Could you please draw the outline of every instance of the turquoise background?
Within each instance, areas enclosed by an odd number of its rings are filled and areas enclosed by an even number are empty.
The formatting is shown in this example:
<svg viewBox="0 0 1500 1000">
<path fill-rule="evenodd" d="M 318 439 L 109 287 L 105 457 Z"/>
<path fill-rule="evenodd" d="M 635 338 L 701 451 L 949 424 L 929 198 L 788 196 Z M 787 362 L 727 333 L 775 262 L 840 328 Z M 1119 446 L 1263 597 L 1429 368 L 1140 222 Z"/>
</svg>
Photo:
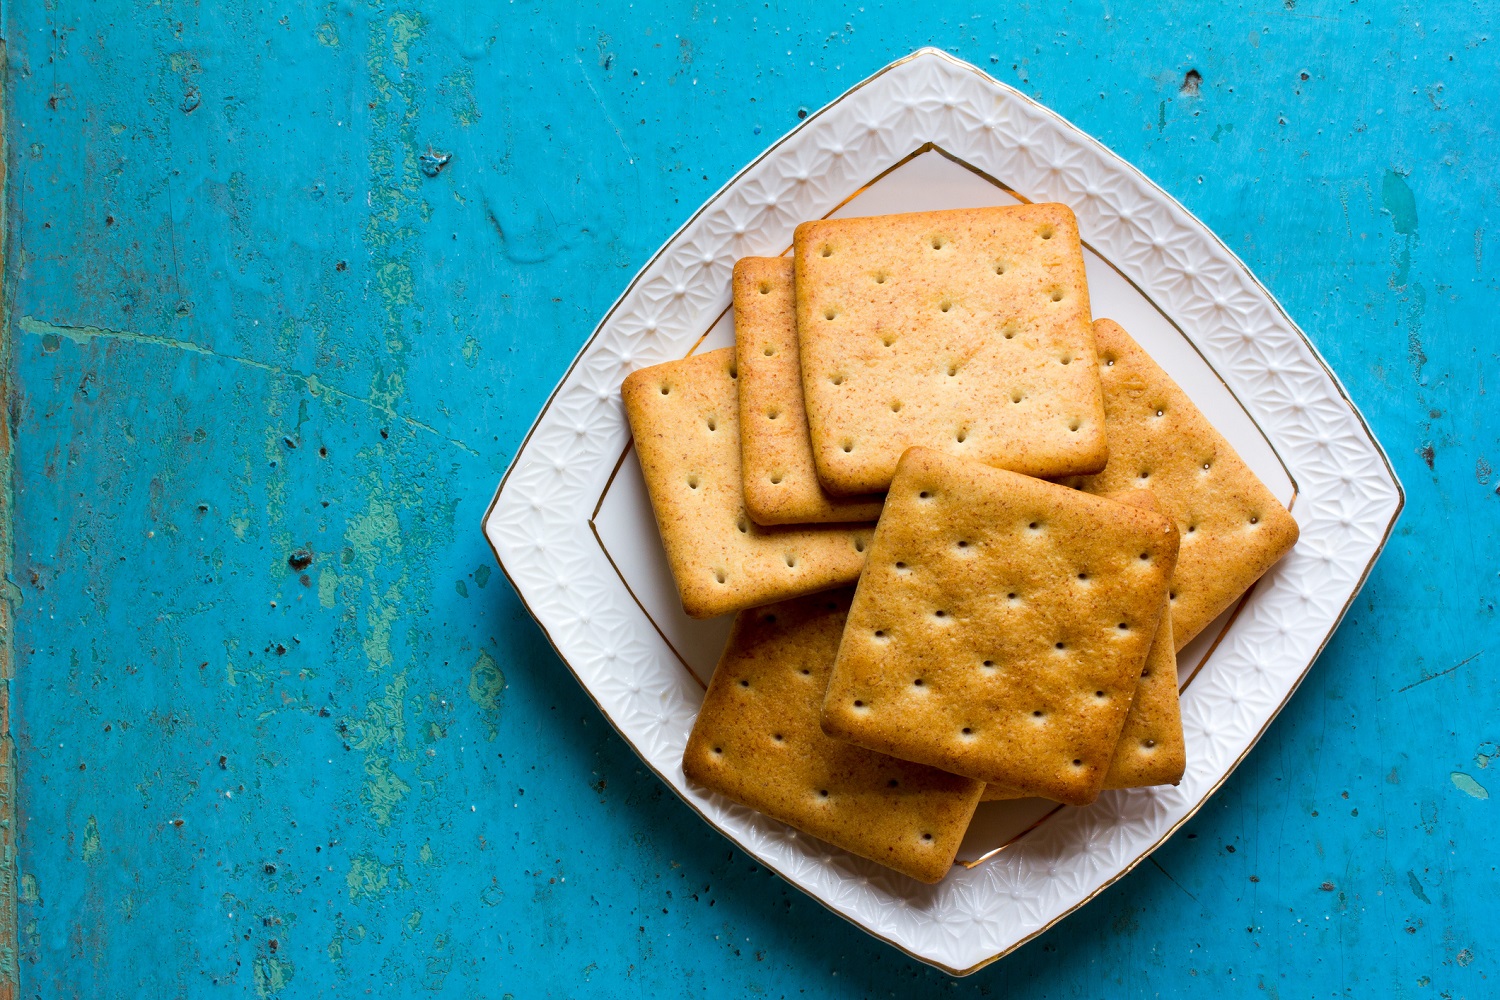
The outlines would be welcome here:
<svg viewBox="0 0 1500 1000">
<path fill-rule="evenodd" d="M 443 997 L 698 996 L 1494 996 L 1500 747 L 1495 600 L 1500 587 L 1500 360 L 1496 344 L 1500 88 L 1494 4 L 1261 3 L 873 4 L 203 3 L 51 2 L 6 6 L 9 243 L 5 277 L 14 461 L 13 725 L 18 747 L 19 944 L 6 965 L 26 997 L 438 995 Z M 573 354 L 629 278 L 701 202 L 808 111 L 920 45 L 938 45 L 1033 95 L 1139 167 L 1225 238 L 1304 327 L 1377 432 L 1407 489 L 1408 505 L 1381 561 L 1299 693 L 1217 797 L 1150 860 L 1050 933 L 975 976 L 956 982 L 867 937 L 769 874 L 701 822 L 641 766 L 567 674 L 494 566 L 477 525 L 503 469 Z"/>
</svg>

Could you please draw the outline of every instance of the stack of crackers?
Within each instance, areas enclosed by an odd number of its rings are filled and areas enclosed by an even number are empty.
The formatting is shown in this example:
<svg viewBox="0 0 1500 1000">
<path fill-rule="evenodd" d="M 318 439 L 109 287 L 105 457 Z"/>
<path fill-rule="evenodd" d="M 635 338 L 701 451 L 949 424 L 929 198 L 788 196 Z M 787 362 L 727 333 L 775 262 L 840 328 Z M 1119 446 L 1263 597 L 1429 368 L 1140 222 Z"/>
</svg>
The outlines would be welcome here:
<svg viewBox="0 0 1500 1000">
<path fill-rule="evenodd" d="M 1179 782 L 1186 766 L 1175 653 L 1232 604 L 1297 541 L 1297 523 L 1167 374 L 1112 320 L 1092 320 L 1077 220 L 1065 205 L 1039 204 L 809 222 L 796 228 L 792 258 L 743 258 L 733 270 L 736 346 L 636 371 L 621 392 L 665 550 L 685 611 L 693 617 L 738 614 L 682 760 L 688 779 L 842 848 L 929 883 L 945 876 L 980 800 L 1036 796 L 1084 807 L 1104 790 Z"/>
</svg>

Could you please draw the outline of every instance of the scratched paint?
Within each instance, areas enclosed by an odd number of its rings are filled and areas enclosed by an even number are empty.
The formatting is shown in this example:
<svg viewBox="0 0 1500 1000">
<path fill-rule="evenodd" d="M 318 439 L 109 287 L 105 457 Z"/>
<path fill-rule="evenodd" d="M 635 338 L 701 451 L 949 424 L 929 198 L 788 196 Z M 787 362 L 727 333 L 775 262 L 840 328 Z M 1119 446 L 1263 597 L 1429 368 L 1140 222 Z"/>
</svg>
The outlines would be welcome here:
<svg viewBox="0 0 1500 1000">
<path fill-rule="evenodd" d="M 422 3 L 55 3 L 6 5 L 9 167 L 6 279 L 14 438 L 13 715 L 20 780 L 14 948 L 0 942 L 0 968 L 27 996 L 720 995 L 728 982 L 750 995 L 1485 995 L 1496 974 L 1490 915 L 1500 908 L 1491 841 L 1495 732 L 1490 664 L 1499 646 L 1498 361 L 1485 340 L 1498 286 L 1495 12 L 1466 8 L 1267 3 L 1203 15 L 1201 5 L 1007 5 L 983 12 L 941 0 L 922 13 L 851 2 L 804 9 L 695 4 L 492 7 Z M 1052 933 L 958 985 L 849 928 L 713 835 L 630 754 L 567 674 L 493 565 L 476 527 L 498 477 L 576 349 L 633 273 L 705 198 L 798 120 L 885 63 L 925 43 L 950 50 L 1055 107 L 1161 183 L 1240 254 L 1304 326 L 1391 452 L 1410 501 L 1385 556 L 1292 704 L 1218 796 L 1146 863 Z"/>
</svg>

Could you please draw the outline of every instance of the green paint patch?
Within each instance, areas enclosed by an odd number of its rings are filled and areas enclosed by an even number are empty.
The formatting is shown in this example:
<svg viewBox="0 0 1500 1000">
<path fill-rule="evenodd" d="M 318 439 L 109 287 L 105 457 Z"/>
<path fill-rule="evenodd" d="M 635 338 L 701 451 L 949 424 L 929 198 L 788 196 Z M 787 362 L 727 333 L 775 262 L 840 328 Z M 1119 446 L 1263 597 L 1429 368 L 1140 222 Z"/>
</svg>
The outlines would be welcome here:
<svg viewBox="0 0 1500 1000">
<path fill-rule="evenodd" d="M 391 16 L 388 22 L 390 29 L 392 58 L 403 69 L 409 68 L 410 51 L 415 42 L 421 39 L 427 25 L 426 19 L 418 14 L 399 12 Z"/>
<path fill-rule="evenodd" d="M 1492 761 L 1500 757 L 1500 746 L 1493 742 L 1484 742 L 1476 750 L 1474 758 L 1476 766 L 1482 769 L 1487 769 Z M 1481 485 L 1489 485 L 1485 480 Z M 1487 480 L 1487 474 L 1483 478 Z"/>
<path fill-rule="evenodd" d="M 1211 141 L 1217 144 L 1221 142 L 1221 138 L 1226 135 L 1231 134 L 1234 130 L 1234 125 L 1231 123 L 1224 123 L 1217 126 L 1210 137 Z"/>
<path fill-rule="evenodd" d="M 365 512 L 352 520 L 345 535 L 364 578 L 371 581 L 370 598 L 366 611 L 366 628 L 362 644 L 371 672 L 381 672 L 392 667 L 391 635 L 399 610 L 401 586 L 405 579 L 404 574 L 397 582 L 382 590 L 373 583 L 376 570 L 383 565 L 400 565 L 402 545 L 400 528 L 395 505 L 383 486 L 371 483 L 370 499 Z"/>
<path fill-rule="evenodd" d="M 201 355 L 216 356 L 212 350 L 188 341 L 168 337 L 87 325 L 75 326 L 59 325 L 37 320 L 31 316 L 23 316 L 17 323 L 22 332 L 43 338 L 45 347 L 46 338 L 51 337 L 60 348 L 62 339 L 81 345 L 87 345 L 96 339 L 117 340 L 129 343 L 157 346 Z M 271 366 L 261 365 L 265 369 Z"/>
<path fill-rule="evenodd" d="M 426 990 L 434 992 L 440 991 L 447 975 L 451 970 L 454 959 L 448 948 L 450 938 L 445 934 L 438 934 L 434 939 L 433 952 L 426 957 L 426 975 L 422 983 Z"/>
<path fill-rule="evenodd" d="M 1391 283 L 1392 288 L 1401 288 L 1408 284 L 1410 275 L 1412 247 L 1417 231 L 1418 222 L 1414 196 L 1404 177 L 1392 170 L 1386 170 L 1382 184 L 1382 207 L 1390 215 L 1395 233 L 1407 239 L 1393 243 L 1392 252 L 1394 268 Z"/>
<path fill-rule="evenodd" d="M 186 75 L 201 73 L 201 68 L 192 54 L 184 52 L 168 54 L 168 67 L 173 74 Z"/>
<path fill-rule="evenodd" d="M 403 671 L 387 685 L 381 698 L 367 702 L 365 718 L 346 723 L 351 747 L 365 753 L 364 769 L 367 781 L 360 795 L 379 827 L 389 826 L 393 813 L 410 791 L 410 785 L 393 771 L 392 757 L 407 754 L 404 699 L 407 686 L 407 676 Z"/>
<path fill-rule="evenodd" d="M 346 883 L 351 901 L 362 899 L 378 899 L 387 892 L 404 890 L 410 887 L 399 864 L 386 865 L 370 854 L 360 854 L 351 859 L 350 868 L 346 876 Z M 361 929 L 360 937 L 364 937 Z"/>
<path fill-rule="evenodd" d="M 282 317 L 276 328 L 275 340 L 280 353 L 285 356 L 291 354 L 295 348 L 298 337 L 297 323 L 290 317 Z"/>
<path fill-rule="evenodd" d="M 1481 800 L 1486 800 L 1490 797 L 1488 791 L 1472 777 L 1465 773 L 1455 771 L 1450 774 L 1452 783 L 1457 789 L 1474 798 Z"/>
<path fill-rule="evenodd" d="M 389 826 L 394 812 L 410 791 L 410 785 L 394 772 L 389 761 L 382 757 L 368 757 L 365 764 L 366 783 L 361 796 L 374 820 L 382 828 Z"/>
<path fill-rule="evenodd" d="M 488 652 L 482 650 L 471 669 L 468 691 L 469 698 L 480 708 L 485 717 L 489 740 L 494 740 L 497 735 L 506 680 L 500 666 Z"/>
<path fill-rule="evenodd" d="M 468 368 L 473 369 L 477 365 L 481 349 L 479 341 L 474 336 L 470 335 L 465 338 L 461 350 L 462 359 Z"/>
<path fill-rule="evenodd" d="M 459 596 L 466 598 L 469 596 L 467 587 L 465 581 L 461 579 L 455 581 L 455 589 Z"/>
<path fill-rule="evenodd" d="M 320 606 L 324 608 L 334 608 L 337 601 L 337 591 L 340 580 L 338 574 L 330 570 L 321 570 L 318 577 L 317 592 Z"/>
<path fill-rule="evenodd" d="M 444 83 L 449 95 L 450 105 L 455 123 L 464 128 L 472 126 L 480 120 L 481 115 L 472 92 L 473 82 L 473 71 L 467 67 L 445 78 Z"/>
<path fill-rule="evenodd" d="M 30 873 L 25 873 L 21 875 L 19 886 L 18 902 L 24 905 L 37 905 L 41 903 L 39 884 L 36 876 Z"/>
<path fill-rule="evenodd" d="M 410 305 L 415 302 L 415 276 L 410 266 L 403 261 L 396 260 L 383 263 L 376 270 L 376 287 L 388 308 Z"/>
<path fill-rule="evenodd" d="M 371 379 L 368 401 L 371 406 L 390 417 L 400 419 L 409 425 L 415 426 L 419 423 L 398 415 L 394 407 L 401 399 L 404 393 L 404 374 L 400 371 L 386 372 L 378 369 Z M 387 329 L 386 347 L 394 357 L 398 355 L 405 349 L 400 336 L 400 325 L 394 322 Z"/>
<path fill-rule="evenodd" d="M 1424 888 L 1418 878 L 1413 871 L 1408 871 L 1408 877 L 1410 889 L 1415 897 L 1424 903 L 1430 904 L 1430 900 L 1425 893 Z"/>
<path fill-rule="evenodd" d="M 336 28 L 332 23 L 326 22 L 319 25 L 316 34 L 317 41 L 326 47 L 337 48 L 340 44 L 340 38 Z"/>
<path fill-rule="evenodd" d="M 363 925 L 356 925 L 350 929 L 340 916 L 337 920 L 337 926 L 327 948 L 327 952 L 331 961 L 339 961 L 343 959 L 345 942 L 356 945 L 364 941 L 368 933 Z"/>
<path fill-rule="evenodd" d="M 81 856 L 83 861 L 90 864 L 96 863 L 101 859 L 102 851 L 100 832 L 95 816 L 90 815 L 86 822 L 83 834 Z"/>
<path fill-rule="evenodd" d="M 1395 232 L 1402 235 L 1415 235 L 1418 228 L 1418 218 L 1414 195 L 1404 176 L 1393 170 L 1387 170 L 1382 181 L 1382 205 L 1385 211 L 1390 214 Z"/>
<path fill-rule="evenodd" d="M 474 571 L 473 576 L 477 586 L 482 589 L 485 587 L 491 575 L 491 567 L 487 564 L 483 564 Z"/>
<path fill-rule="evenodd" d="M 292 982 L 294 971 L 293 962 L 274 956 L 263 956 L 257 958 L 253 964 L 252 969 L 255 990 L 258 997 L 264 1000 L 281 992 Z"/>
<path fill-rule="evenodd" d="M 395 677 L 384 689 L 383 697 L 366 702 L 366 718 L 349 722 L 351 747 L 364 751 L 395 749 L 405 743 L 405 724 L 404 699 L 407 686 L 407 678 L 404 672 Z"/>
</svg>

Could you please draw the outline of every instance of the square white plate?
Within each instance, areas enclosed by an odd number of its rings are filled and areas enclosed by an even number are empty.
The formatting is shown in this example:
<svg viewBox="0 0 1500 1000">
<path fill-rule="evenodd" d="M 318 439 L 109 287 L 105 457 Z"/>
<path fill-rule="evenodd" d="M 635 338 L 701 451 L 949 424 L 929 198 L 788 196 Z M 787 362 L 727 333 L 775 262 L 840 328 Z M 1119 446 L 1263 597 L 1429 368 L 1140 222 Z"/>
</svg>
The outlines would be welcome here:
<svg viewBox="0 0 1500 1000">
<path fill-rule="evenodd" d="M 1013 89 L 935 49 L 922 49 L 856 86 L 771 147 L 711 198 L 638 274 L 588 340 L 526 437 L 484 518 L 484 529 L 505 573 L 560 655 L 605 715 L 647 764 L 710 824 L 827 907 L 914 956 L 957 975 L 971 972 L 1037 935 L 1127 872 L 1196 811 L 1243 758 L 1296 688 L 1361 586 L 1405 500 L 1379 444 L 1313 347 L 1239 260 L 1178 203 L 1094 140 Z M 1094 315 L 1116 319 L 1167 369 L 1299 520 L 1300 542 L 1242 601 L 1179 655 L 1189 768 L 1180 786 L 1107 793 L 1087 809 L 1064 808 L 1035 800 L 981 805 L 952 874 L 937 886 L 923 886 L 687 784 L 679 764 L 688 733 L 728 631 L 729 618 L 695 622 L 684 616 L 668 572 L 618 396 L 623 377 L 637 368 L 734 342 L 728 276 L 736 258 L 786 252 L 796 223 L 813 218 L 999 204 L 1064 201 L 1080 218 Z"/>
</svg>

